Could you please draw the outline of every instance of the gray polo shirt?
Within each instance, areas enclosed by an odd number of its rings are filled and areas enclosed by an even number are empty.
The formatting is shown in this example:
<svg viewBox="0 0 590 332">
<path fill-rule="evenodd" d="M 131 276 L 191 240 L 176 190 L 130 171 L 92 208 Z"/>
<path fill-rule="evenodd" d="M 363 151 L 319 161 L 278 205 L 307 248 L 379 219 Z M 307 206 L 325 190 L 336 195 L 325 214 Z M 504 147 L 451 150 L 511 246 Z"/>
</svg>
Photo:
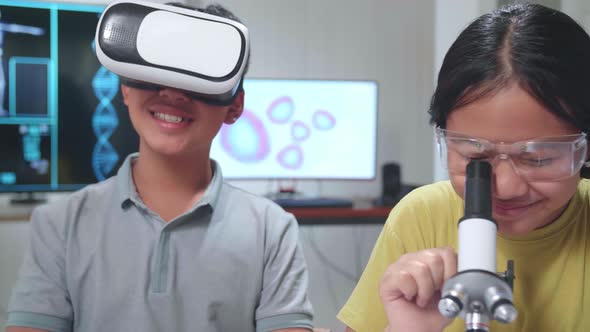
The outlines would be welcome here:
<svg viewBox="0 0 590 332">
<path fill-rule="evenodd" d="M 23 326 L 53 331 L 224 331 L 269 331 L 286 328 L 299 327 L 311 329 L 312 309 L 307 296 L 308 279 L 304 257 L 298 242 L 298 229 L 294 217 L 269 200 L 231 186 L 223 181 L 220 167 L 214 162 L 214 176 L 202 199 L 188 212 L 167 223 L 144 205 L 138 195 L 131 177 L 131 164 L 136 155 L 130 155 L 115 176 L 98 184 L 88 186 L 62 200 L 37 208 L 32 215 L 30 248 L 25 258 L 8 310 L 8 326 Z"/>
</svg>

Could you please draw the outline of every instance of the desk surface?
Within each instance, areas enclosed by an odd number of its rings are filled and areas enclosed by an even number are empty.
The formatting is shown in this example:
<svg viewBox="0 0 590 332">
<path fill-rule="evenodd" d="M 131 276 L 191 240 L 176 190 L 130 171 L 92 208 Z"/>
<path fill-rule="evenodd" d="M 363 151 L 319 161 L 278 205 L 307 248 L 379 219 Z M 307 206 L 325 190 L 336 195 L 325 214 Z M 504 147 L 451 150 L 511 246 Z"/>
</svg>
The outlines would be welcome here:
<svg viewBox="0 0 590 332">
<path fill-rule="evenodd" d="M 383 224 L 392 208 L 390 207 L 342 208 L 330 208 L 314 207 L 312 208 L 287 208 L 286 211 L 294 214 L 300 224 L 322 224 L 326 225 L 351 224 Z M 12 206 L 8 208 L 2 206 L 0 213 L 0 222 L 5 221 L 28 221 L 33 207 L 23 206 Z"/>
<path fill-rule="evenodd" d="M 293 213 L 300 224 L 323 224 L 327 225 L 332 224 L 383 224 L 393 207 L 382 207 L 354 208 L 288 208 L 287 211 Z"/>
<path fill-rule="evenodd" d="M 0 222 L 5 221 L 28 221 L 34 207 L 32 206 L 16 206 L 10 205 L 12 206 L 0 206 Z"/>
</svg>

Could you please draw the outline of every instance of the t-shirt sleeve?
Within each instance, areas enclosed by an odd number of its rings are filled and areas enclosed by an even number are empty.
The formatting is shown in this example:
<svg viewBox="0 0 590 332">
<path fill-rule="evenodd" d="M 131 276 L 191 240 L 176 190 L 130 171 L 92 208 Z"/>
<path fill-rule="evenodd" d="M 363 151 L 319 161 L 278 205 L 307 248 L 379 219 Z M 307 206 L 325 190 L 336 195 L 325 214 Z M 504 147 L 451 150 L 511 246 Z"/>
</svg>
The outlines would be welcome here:
<svg viewBox="0 0 590 332">
<path fill-rule="evenodd" d="M 50 331 L 71 331 L 73 316 L 72 306 L 66 285 L 65 268 L 65 238 L 63 217 L 50 217 L 49 209 L 44 206 L 34 210 L 30 224 L 30 243 L 17 279 L 8 308 L 8 317 L 6 326 L 18 326 L 34 328 Z"/>
<path fill-rule="evenodd" d="M 344 307 L 340 311 L 337 316 L 345 325 L 350 327 L 357 332 L 364 332 L 383 331 L 387 324 L 387 319 L 382 305 L 380 299 L 378 290 L 379 282 L 387 267 L 398 259 L 405 251 L 405 249 L 402 243 L 388 225 L 389 220 L 384 227 L 376 242 L 366 267 L 360 279 Z M 393 217 L 389 216 L 388 220 Z"/>
<path fill-rule="evenodd" d="M 293 328 L 303 328 L 311 330 L 313 315 L 312 307 L 307 295 L 308 285 L 308 274 L 305 259 L 299 242 L 298 227 L 295 217 L 276 207 L 270 209 L 267 216 L 268 222 L 264 260 L 263 282 L 259 305 L 256 309 L 256 332 Z"/>
<path fill-rule="evenodd" d="M 399 259 L 403 254 L 429 248 L 435 246 L 434 235 L 436 231 L 432 226 L 434 221 L 439 220 L 438 216 L 433 218 L 428 207 L 431 203 L 426 203 L 432 197 L 430 188 L 417 189 L 405 197 L 393 208 L 377 240 L 364 271 L 360 279 L 348 300 L 337 316 L 343 323 L 357 332 L 366 332 L 383 331 L 387 324 L 387 319 L 379 295 L 379 283 L 387 267 Z"/>
</svg>

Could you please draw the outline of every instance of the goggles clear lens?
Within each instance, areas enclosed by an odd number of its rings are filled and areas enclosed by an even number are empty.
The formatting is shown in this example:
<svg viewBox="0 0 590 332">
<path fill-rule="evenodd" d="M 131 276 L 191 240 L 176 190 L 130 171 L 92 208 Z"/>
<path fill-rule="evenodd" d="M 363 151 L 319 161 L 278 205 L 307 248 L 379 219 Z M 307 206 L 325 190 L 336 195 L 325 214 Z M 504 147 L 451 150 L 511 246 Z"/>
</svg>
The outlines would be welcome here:
<svg viewBox="0 0 590 332">
<path fill-rule="evenodd" d="M 451 174 L 464 174 L 467 165 L 470 160 L 477 159 L 487 160 L 494 166 L 501 160 L 509 161 L 516 172 L 525 180 L 535 182 L 554 181 L 572 176 L 579 172 L 585 161 L 587 142 L 585 133 L 555 137 L 550 137 L 512 143 L 493 143 L 484 139 L 476 138 L 436 127 L 435 135 L 442 163 Z"/>
</svg>

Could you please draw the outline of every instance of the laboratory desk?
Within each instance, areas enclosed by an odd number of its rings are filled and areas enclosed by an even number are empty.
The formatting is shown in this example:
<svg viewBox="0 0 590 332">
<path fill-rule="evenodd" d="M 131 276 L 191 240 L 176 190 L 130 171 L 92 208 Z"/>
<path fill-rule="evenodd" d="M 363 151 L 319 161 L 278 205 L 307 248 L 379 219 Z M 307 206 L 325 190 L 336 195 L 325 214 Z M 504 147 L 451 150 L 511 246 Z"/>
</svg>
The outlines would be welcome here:
<svg viewBox="0 0 590 332">
<path fill-rule="evenodd" d="M 345 207 L 324 207 L 284 208 L 291 213 L 297 218 L 299 224 L 304 225 L 332 225 L 355 224 L 383 224 L 387 218 L 392 208 L 387 206 L 381 207 L 367 207 L 363 208 Z"/>
</svg>

